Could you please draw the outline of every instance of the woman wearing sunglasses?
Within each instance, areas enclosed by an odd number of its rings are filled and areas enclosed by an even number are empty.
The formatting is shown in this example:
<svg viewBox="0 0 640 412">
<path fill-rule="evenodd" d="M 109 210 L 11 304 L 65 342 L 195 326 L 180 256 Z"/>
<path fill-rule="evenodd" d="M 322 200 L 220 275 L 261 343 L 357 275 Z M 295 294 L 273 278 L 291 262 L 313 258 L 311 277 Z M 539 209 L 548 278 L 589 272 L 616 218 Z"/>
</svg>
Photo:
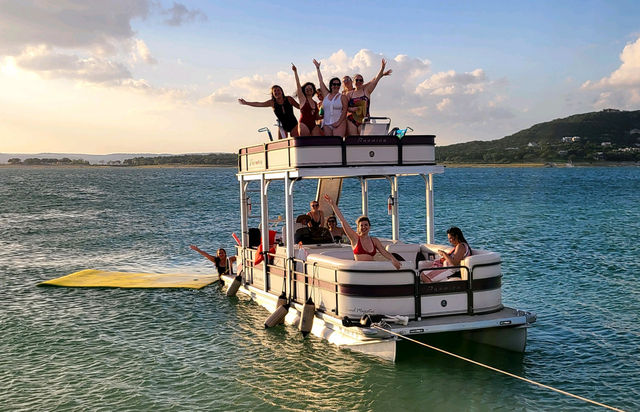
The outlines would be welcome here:
<svg viewBox="0 0 640 412">
<path fill-rule="evenodd" d="M 347 95 L 348 99 L 347 131 L 349 135 L 360 135 L 360 127 L 366 117 L 370 116 L 369 112 L 370 106 L 370 97 L 380 79 L 391 74 L 392 70 L 385 71 L 386 60 L 382 59 L 380 71 L 373 80 L 366 84 L 364 82 L 363 76 L 359 74 L 354 75 L 355 84 L 355 88 Z"/>
<path fill-rule="evenodd" d="M 341 243 L 346 235 L 343 228 L 337 226 L 337 220 L 335 216 L 331 216 L 327 218 L 327 227 L 335 243 Z"/>
<path fill-rule="evenodd" d="M 348 99 L 340 91 L 341 82 L 339 78 L 335 77 L 331 79 L 329 84 L 330 90 L 325 86 L 320 69 L 320 63 L 314 59 L 313 62 L 316 67 L 320 88 L 324 97 L 322 104 L 324 114 L 323 131 L 325 136 L 344 136 L 346 131 L 346 122 Z"/>
<path fill-rule="evenodd" d="M 310 210 L 307 214 L 311 220 L 311 227 L 313 228 L 324 227 L 324 215 L 323 211 L 319 209 L 319 202 L 315 200 L 310 202 Z"/>
</svg>

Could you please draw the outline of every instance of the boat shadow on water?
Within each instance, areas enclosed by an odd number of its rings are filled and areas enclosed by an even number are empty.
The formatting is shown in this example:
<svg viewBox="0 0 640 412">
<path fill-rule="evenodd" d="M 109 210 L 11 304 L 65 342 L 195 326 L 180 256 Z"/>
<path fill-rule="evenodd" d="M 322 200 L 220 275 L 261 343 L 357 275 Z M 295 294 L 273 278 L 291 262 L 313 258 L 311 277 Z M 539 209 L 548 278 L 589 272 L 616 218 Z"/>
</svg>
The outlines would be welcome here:
<svg viewBox="0 0 640 412">
<path fill-rule="evenodd" d="M 461 332 L 451 332 L 432 335 L 422 335 L 416 340 L 446 351 L 520 376 L 525 370 L 523 363 L 526 353 L 514 352 L 464 339 Z M 465 364 L 471 366 L 472 364 L 452 356 L 401 338 L 398 344 L 396 361 L 399 366 L 406 366 L 415 364 L 416 362 L 428 364 L 437 367 L 447 368 Z"/>
</svg>

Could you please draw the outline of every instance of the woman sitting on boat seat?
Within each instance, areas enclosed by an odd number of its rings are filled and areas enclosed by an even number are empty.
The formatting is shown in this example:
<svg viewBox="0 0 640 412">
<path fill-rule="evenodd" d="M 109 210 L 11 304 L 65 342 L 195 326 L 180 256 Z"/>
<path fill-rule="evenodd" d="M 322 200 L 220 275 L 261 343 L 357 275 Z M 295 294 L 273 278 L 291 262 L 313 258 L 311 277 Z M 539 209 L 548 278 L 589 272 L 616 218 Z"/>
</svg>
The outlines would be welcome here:
<svg viewBox="0 0 640 412">
<path fill-rule="evenodd" d="M 399 270 L 402 267 L 399 261 L 383 247 L 379 239 L 369 236 L 370 224 L 368 217 L 364 216 L 359 217 L 356 221 L 358 232 L 356 233 L 350 226 L 339 209 L 334 203 L 331 197 L 325 194 L 324 199 L 329 204 L 341 223 L 353 249 L 354 257 L 355 261 L 372 261 L 377 252 L 381 254 L 391 262 L 395 268 Z"/>
<path fill-rule="evenodd" d="M 298 122 L 293 112 L 293 107 L 299 109 L 300 107 L 297 101 L 289 96 L 285 96 L 282 88 L 277 85 L 271 86 L 271 99 L 263 102 L 248 102 L 242 98 L 238 99 L 239 104 L 255 107 L 271 107 L 280 123 L 281 127 L 280 128 L 279 139 L 287 138 L 289 133 L 293 137 L 298 137 Z"/>
<path fill-rule="evenodd" d="M 345 234 L 344 228 L 337 226 L 337 220 L 335 216 L 330 216 L 327 220 L 327 227 L 335 243 L 341 243 Z"/>
<path fill-rule="evenodd" d="M 448 241 L 455 247 L 449 251 L 445 251 L 440 249 L 436 252 L 442 257 L 438 260 L 433 261 L 425 268 L 448 267 L 455 267 L 460 265 L 461 261 L 473 253 L 460 228 L 454 226 L 447 230 Z M 429 282 L 436 281 L 438 275 L 449 274 L 448 278 L 453 278 L 461 276 L 459 271 L 450 273 L 442 271 L 434 271 L 426 271 L 421 274 L 421 278 L 423 282 Z"/>
<path fill-rule="evenodd" d="M 296 223 L 302 223 L 308 226 L 297 229 L 294 234 L 294 243 L 311 244 L 320 244 L 333 243 L 333 239 L 328 229 L 318 226 L 314 226 L 313 222 L 308 215 L 301 215 L 296 219 Z"/>
<path fill-rule="evenodd" d="M 315 200 L 310 202 L 310 211 L 306 214 L 310 217 L 312 226 L 315 227 L 320 227 L 324 226 L 324 212 L 319 209 L 319 202 Z"/>
<path fill-rule="evenodd" d="M 217 270 L 219 275 L 228 274 L 230 273 L 230 265 L 236 260 L 235 256 L 229 257 L 228 261 L 225 249 L 221 248 L 217 250 L 217 256 L 212 256 L 206 252 L 200 249 L 194 245 L 190 245 L 191 249 L 199 253 L 206 258 L 213 262 Z"/>
</svg>

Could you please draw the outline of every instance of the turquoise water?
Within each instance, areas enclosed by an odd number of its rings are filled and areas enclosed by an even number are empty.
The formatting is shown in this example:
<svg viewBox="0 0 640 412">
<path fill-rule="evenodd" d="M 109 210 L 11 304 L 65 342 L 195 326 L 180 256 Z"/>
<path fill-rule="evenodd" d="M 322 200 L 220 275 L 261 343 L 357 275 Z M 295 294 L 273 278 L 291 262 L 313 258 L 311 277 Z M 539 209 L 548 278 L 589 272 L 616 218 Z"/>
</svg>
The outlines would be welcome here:
<svg viewBox="0 0 640 412">
<path fill-rule="evenodd" d="M 593 406 L 418 347 L 393 364 L 345 351 L 311 336 L 304 341 L 293 326 L 263 330 L 266 311 L 243 297 L 227 299 L 215 285 L 199 290 L 136 290 L 35 287 L 36 283 L 86 268 L 129 271 L 212 273 L 212 265 L 187 247 L 192 242 L 211 252 L 219 246 L 233 247 L 231 232 L 238 231 L 238 193 L 233 169 L 0 168 L 0 410 L 392 410 L 597 410 Z M 627 410 L 640 410 L 640 207 L 640 168 L 494 169 L 459 169 L 435 177 L 436 240 L 445 243 L 447 226 L 460 225 L 472 246 L 501 252 L 503 259 L 503 297 L 505 304 L 538 313 L 538 322 L 530 329 L 526 354 L 519 355 L 445 338 L 436 343 L 507 371 Z M 406 240 L 424 238 L 424 185 L 421 179 L 401 179 L 401 233 Z M 389 236 L 390 226 L 386 213 L 387 183 L 375 180 L 372 185 L 371 208 L 374 235 Z M 351 221 L 357 216 L 359 185 L 347 182 L 341 203 Z M 298 212 L 305 212 L 316 188 L 302 182 L 295 187 Z M 282 185 L 272 184 L 271 192 L 283 191 Z M 282 213 L 278 204 L 271 205 L 274 214 Z"/>
</svg>

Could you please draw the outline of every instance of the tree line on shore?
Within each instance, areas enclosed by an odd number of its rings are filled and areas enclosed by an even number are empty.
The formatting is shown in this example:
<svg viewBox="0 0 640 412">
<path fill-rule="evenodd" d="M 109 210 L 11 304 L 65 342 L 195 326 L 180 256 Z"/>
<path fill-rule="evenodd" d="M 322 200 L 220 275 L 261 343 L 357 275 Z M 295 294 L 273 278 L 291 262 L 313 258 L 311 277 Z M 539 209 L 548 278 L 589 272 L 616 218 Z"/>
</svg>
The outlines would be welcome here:
<svg viewBox="0 0 640 412">
<path fill-rule="evenodd" d="M 456 163 L 535 163 L 558 162 L 586 162 L 590 163 L 602 161 L 617 162 L 640 162 L 640 111 L 623 111 L 611 109 L 601 111 L 575 115 L 565 118 L 537 124 L 531 127 L 504 138 L 490 141 L 477 141 L 436 147 L 436 161 Z"/>
<path fill-rule="evenodd" d="M 237 155 L 234 153 L 212 153 L 210 154 L 196 154 L 165 156 L 145 157 L 137 157 L 121 161 L 117 160 L 105 161 L 95 164 L 91 164 L 87 161 L 82 159 L 70 159 L 65 157 L 61 159 L 53 158 L 28 158 L 23 160 L 19 158 L 12 158 L 7 161 L 11 165 L 20 165 L 31 166 L 35 165 L 56 166 L 78 165 L 83 166 L 140 166 L 169 165 L 202 165 L 225 166 L 237 166 Z"/>
</svg>

